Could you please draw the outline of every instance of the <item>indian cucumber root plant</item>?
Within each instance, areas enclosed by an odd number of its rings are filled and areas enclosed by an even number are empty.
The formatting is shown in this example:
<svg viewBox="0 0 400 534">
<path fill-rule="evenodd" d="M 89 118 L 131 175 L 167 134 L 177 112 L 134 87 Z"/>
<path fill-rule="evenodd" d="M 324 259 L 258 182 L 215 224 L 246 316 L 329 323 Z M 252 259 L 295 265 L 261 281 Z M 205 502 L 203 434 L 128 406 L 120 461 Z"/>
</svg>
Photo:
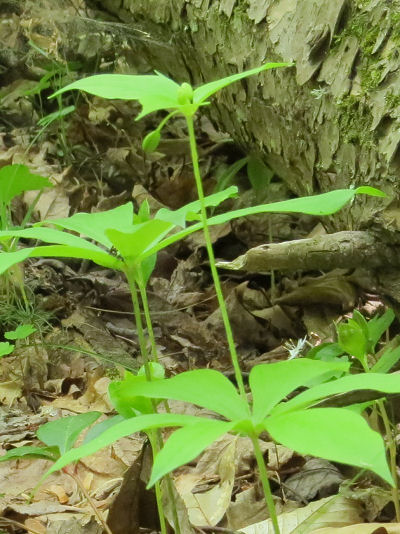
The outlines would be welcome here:
<svg viewBox="0 0 400 534">
<path fill-rule="evenodd" d="M 274 534 L 279 534 L 281 529 L 259 440 L 260 434 L 267 432 L 273 441 L 306 455 L 312 455 L 374 472 L 393 489 L 392 496 L 400 523 L 394 445 L 389 439 L 390 469 L 387 462 L 385 442 L 381 435 L 368 424 L 364 413 L 371 407 L 353 401 L 338 407 L 326 402 L 334 396 L 345 396 L 350 392 L 372 391 L 387 432 L 390 426 L 382 399 L 385 394 L 400 393 L 400 375 L 386 372 L 392 367 L 372 368 L 365 362 L 368 352 L 373 351 L 387 324 L 386 317 L 375 330 L 372 323 L 364 324 L 360 319 L 351 331 L 343 325 L 339 329 L 339 341 L 342 351 L 362 361 L 362 369 L 350 369 L 351 359 L 332 358 L 328 361 L 310 357 L 254 366 L 249 375 L 249 388 L 244 383 L 232 329 L 218 274 L 209 228 L 238 218 L 259 213 L 297 213 L 321 216 L 333 214 L 359 195 L 382 197 L 385 193 L 368 186 L 337 190 L 313 196 L 260 205 L 208 216 L 207 211 L 239 193 L 235 185 L 208 196 L 204 194 L 193 120 L 200 107 L 208 105 L 210 96 L 228 85 L 249 76 L 254 76 L 270 69 L 289 67 L 284 63 L 269 63 L 257 68 L 194 88 L 186 82 L 180 85 L 163 75 L 96 75 L 75 82 L 54 93 L 57 97 L 66 91 L 77 89 L 108 99 L 138 100 L 142 106 L 141 118 L 154 111 L 165 110 L 169 113 L 143 141 L 143 150 L 153 152 L 160 142 L 162 129 L 170 118 L 179 114 L 184 117 L 189 135 L 190 152 L 198 199 L 176 210 L 160 209 L 152 217 L 148 204 L 143 202 L 136 214 L 131 202 L 100 213 L 78 213 L 69 217 L 44 221 L 27 228 L 2 228 L 0 239 L 4 244 L 23 239 L 37 240 L 44 244 L 15 249 L 4 248 L 0 256 L 0 268 L 3 273 L 31 257 L 84 259 L 124 274 L 129 285 L 143 364 L 138 374 L 127 372 L 122 380 L 111 382 L 109 396 L 118 414 L 91 428 L 81 445 L 73 447 L 81 428 L 80 423 L 65 430 L 64 437 L 69 446 L 61 447 L 55 423 L 47 423 L 37 434 L 47 447 L 14 449 L 0 459 L 7 460 L 29 455 L 49 458 L 53 463 L 46 476 L 69 465 L 134 432 L 146 431 L 152 445 L 154 461 L 148 487 L 155 486 L 162 533 L 168 530 L 162 499 L 162 492 L 172 504 L 175 496 L 168 473 L 199 456 L 204 449 L 227 432 L 250 437 Z M 221 372 L 211 369 L 191 370 L 166 379 L 159 362 L 146 289 L 155 266 L 158 252 L 199 230 L 203 232 L 212 277 L 229 349 L 236 386 Z M 207 409 L 216 414 L 214 418 L 191 416 L 171 412 L 167 400 L 184 401 Z M 164 427 L 178 427 L 163 445 L 159 429 Z M 181 531 L 176 505 L 170 522 L 177 533 Z M 363 350 L 357 348 L 361 334 L 367 339 Z M 164 476 L 167 483 L 159 484 Z M 93 421 L 99 416 L 94 411 Z M 163 402 L 163 411 L 157 409 Z"/>
</svg>

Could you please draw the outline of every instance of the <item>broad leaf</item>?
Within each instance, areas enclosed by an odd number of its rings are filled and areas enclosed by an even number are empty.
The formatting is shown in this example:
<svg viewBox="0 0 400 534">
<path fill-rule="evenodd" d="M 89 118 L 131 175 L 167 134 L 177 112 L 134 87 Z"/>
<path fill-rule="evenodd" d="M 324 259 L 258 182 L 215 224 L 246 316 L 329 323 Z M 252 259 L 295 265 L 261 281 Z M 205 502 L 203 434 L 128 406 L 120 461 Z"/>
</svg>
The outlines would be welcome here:
<svg viewBox="0 0 400 534">
<path fill-rule="evenodd" d="M 43 425 L 37 430 L 37 437 L 47 445 L 53 447 L 58 447 L 61 455 L 68 451 L 72 447 L 82 431 L 88 427 L 101 416 L 101 412 L 88 412 L 82 414 L 64 417 L 47 423 Z"/>
<path fill-rule="evenodd" d="M 175 108 L 179 106 L 177 98 L 177 94 L 179 86 L 176 82 L 160 74 L 151 75 L 101 74 L 85 78 L 72 83 L 54 93 L 52 97 L 58 96 L 66 91 L 74 89 L 81 90 L 94 95 L 107 99 L 138 100 L 141 104 L 143 109 L 138 118 L 140 118 L 154 111 L 165 109 Z"/>
<path fill-rule="evenodd" d="M 267 63 L 259 67 L 236 74 L 211 82 L 205 84 L 194 90 L 193 102 L 199 104 L 203 103 L 206 99 L 223 88 L 231 84 L 244 78 L 258 74 L 262 71 L 280 67 L 287 67 L 293 65 L 290 63 Z"/>
<path fill-rule="evenodd" d="M 250 156 L 247 165 L 247 172 L 248 178 L 252 187 L 255 192 L 260 192 L 268 187 L 274 174 L 274 172 L 260 159 L 254 156 Z"/>
<path fill-rule="evenodd" d="M 136 432 L 150 429 L 171 426 L 184 426 L 184 425 L 197 422 L 198 418 L 192 416 L 175 414 L 151 414 L 130 418 L 114 425 L 94 439 L 89 442 L 68 451 L 48 470 L 42 478 L 42 480 L 54 472 L 66 466 L 71 463 L 79 460 L 84 457 L 88 456 L 124 437 Z"/>
<path fill-rule="evenodd" d="M 4 337 L 9 340 L 19 340 L 27 338 L 30 335 L 36 332 L 37 330 L 33 325 L 29 324 L 25 324 L 23 325 L 19 325 L 16 329 L 12 331 L 8 331 L 4 333 Z"/>
<path fill-rule="evenodd" d="M 112 245 L 105 232 L 110 228 L 121 229 L 128 227 L 133 223 L 133 216 L 134 214 L 132 202 L 129 202 L 125 204 L 113 209 L 101 212 L 91 213 L 77 213 L 67 218 L 44 221 L 44 223 L 58 226 L 62 228 L 70 230 L 86 236 L 92 239 L 110 249 Z"/>
<path fill-rule="evenodd" d="M 140 396 L 154 398 L 180 400 L 198 405 L 220 414 L 231 420 L 245 419 L 249 417 L 248 407 L 246 402 L 240 397 L 232 383 L 221 373 L 217 371 L 209 369 L 203 369 L 199 370 L 189 371 L 180 374 L 168 379 L 151 382 L 147 382 L 137 383 L 133 389 L 127 382 L 126 386 L 125 397 L 128 401 L 129 396 L 135 397 Z"/>
<path fill-rule="evenodd" d="M 175 431 L 169 438 L 155 458 L 150 480 L 147 487 L 149 488 L 166 474 L 196 458 L 202 451 L 220 437 L 231 430 L 235 423 L 218 421 L 211 419 L 204 420 L 199 419 L 197 423 L 188 425 Z"/>
<path fill-rule="evenodd" d="M 387 482 L 393 486 L 393 480 L 387 464 L 384 442 L 381 436 L 370 428 L 363 417 L 349 410 L 341 408 L 314 408 L 314 409 L 294 411 L 281 416 L 271 417 L 265 420 L 265 428 L 270 433 L 274 440 L 302 454 L 317 456 L 329 460 L 355 466 L 375 472 Z"/>
<path fill-rule="evenodd" d="M 348 375 L 327 383 L 317 385 L 308 390 L 301 393 L 292 399 L 275 407 L 272 412 L 273 415 L 311 406 L 324 398 L 357 390 L 370 390 L 382 392 L 382 396 L 386 393 L 400 393 L 400 374 L 395 374 L 363 373 L 356 375 Z"/>
<path fill-rule="evenodd" d="M 0 274 L 5 272 L 12 267 L 28 258 L 34 251 L 36 249 L 30 248 L 24 248 L 26 249 L 21 249 L 14 252 L 0 252 Z"/>
<path fill-rule="evenodd" d="M 22 446 L 8 451 L 4 456 L 0 456 L 0 462 L 11 460 L 17 460 L 23 458 L 23 459 L 36 458 L 44 459 L 48 460 L 55 461 L 59 458 L 58 449 L 57 447 L 44 447 L 26 446 Z"/>
<path fill-rule="evenodd" d="M 5 205 L 9 204 L 11 200 L 23 192 L 33 190 L 40 190 L 46 187 L 52 187 L 51 182 L 45 177 L 31 173 L 27 166 L 19 164 L 7 165 L 0 169 L 0 203 Z"/>
<path fill-rule="evenodd" d="M 332 372 L 339 371 L 346 372 L 349 368 L 349 364 L 342 362 L 326 362 L 308 359 L 296 359 L 269 364 L 263 364 L 257 365 L 250 371 L 249 382 L 253 397 L 253 421 L 255 425 L 262 421 L 276 404 L 283 400 L 289 393 L 301 386 L 305 386 L 311 381 L 326 376 L 330 377 Z"/>
<path fill-rule="evenodd" d="M 124 265 L 120 259 L 105 252 L 99 252 L 85 248 L 81 248 L 61 245 L 49 245 L 47 246 L 40 246 L 30 250 L 28 257 L 58 257 L 71 258 L 88 259 L 101 266 L 116 270 L 123 270 Z M 2 267 L 1 262 L 2 254 L 0 254 L 0 268 Z"/>
<path fill-rule="evenodd" d="M 105 233 L 112 244 L 123 257 L 127 261 L 134 261 L 138 259 L 143 252 L 160 241 L 172 228 L 171 223 L 156 219 L 152 219 L 143 223 L 127 226 L 127 231 L 122 231 L 115 229 L 108 229 Z"/>
<path fill-rule="evenodd" d="M 9 343 L 10 342 L 0 342 L 0 358 L 2 357 L 10 354 L 14 351 L 15 347 L 14 345 Z"/>
<path fill-rule="evenodd" d="M 126 419 L 121 415 L 117 415 L 115 416 L 109 417 L 99 423 L 94 424 L 88 431 L 85 436 L 83 440 L 83 445 L 95 439 L 102 434 L 107 430 Z"/>
<path fill-rule="evenodd" d="M 353 319 L 349 319 L 347 323 L 342 323 L 337 326 L 338 342 L 339 345 L 344 351 L 360 360 L 365 366 L 366 363 L 368 339 L 362 327 Z"/>
<path fill-rule="evenodd" d="M 153 399 L 138 395 L 134 395 L 137 386 L 142 383 L 147 381 L 146 375 L 136 376 L 127 372 L 123 381 L 113 381 L 109 386 L 109 396 L 113 405 L 119 414 L 126 418 L 128 418 L 139 415 L 154 413 Z"/>
</svg>

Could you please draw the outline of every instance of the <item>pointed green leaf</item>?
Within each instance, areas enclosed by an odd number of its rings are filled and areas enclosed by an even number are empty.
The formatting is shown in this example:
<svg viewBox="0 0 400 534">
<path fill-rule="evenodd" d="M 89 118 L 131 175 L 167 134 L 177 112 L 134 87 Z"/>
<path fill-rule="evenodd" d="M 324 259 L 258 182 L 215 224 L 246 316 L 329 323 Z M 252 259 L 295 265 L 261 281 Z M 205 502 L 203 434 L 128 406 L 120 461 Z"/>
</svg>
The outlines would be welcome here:
<svg viewBox="0 0 400 534">
<path fill-rule="evenodd" d="M 116 208 L 102 212 L 88 213 L 77 213 L 67 218 L 44 221 L 45 223 L 58 226 L 62 228 L 70 230 L 86 236 L 102 244 L 107 248 L 111 248 L 112 244 L 105 234 L 106 230 L 112 228 L 121 230 L 133 223 L 133 204 L 129 202 Z"/>
<path fill-rule="evenodd" d="M 0 462 L 11 460 L 17 460 L 22 458 L 27 459 L 34 458 L 38 459 L 38 458 L 47 460 L 56 461 L 59 456 L 57 447 L 42 447 L 26 446 L 22 446 L 8 451 L 4 456 L 0 456 Z"/>
<path fill-rule="evenodd" d="M 107 99 L 138 100 L 141 104 L 143 109 L 138 118 L 140 118 L 154 111 L 178 107 L 178 91 L 179 85 L 172 80 L 160 74 L 151 75 L 101 74 L 88 77 L 77 81 L 70 84 L 51 95 L 53 97 L 57 96 L 69 90 L 76 89 Z"/>
<path fill-rule="evenodd" d="M 117 270 L 123 270 L 124 265 L 118 258 L 104 252 L 99 252 L 85 248 L 81 248 L 61 245 L 49 245 L 47 246 L 40 246 L 32 249 L 28 256 L 31 257 L 54 257 L 88 259 L 101 266 Z"/>
<path fill-rule="evenodd" d="M 349 319 L 348 323 L 342 323 L 337 326 L 338 342 L 339 346 L 346 352 L 359 360 L 366 365 L 367 345 L 368 341 L 361 326 L 353 320 Z"/>
<path fill-rule="evenodd" d="M 224 434 L 230 431 L 233 427 L 235 423 L 223 422 L 210 419 L 188 425 L 175 431 L 169 438 L 155 458 L 150 480 L 147 487 L 149 488 L 166 474 L 196 458 L 203 450 Z"/>
<path fill-rule="evenodd" d="M 293 65 L 290 63 L 267 63 L 259 67 L 249 70 L 223 78 L 203 85 L 194 90 L 193 102 L 199 104 L 203 103 L 207 98 L 221 89 L 235 82 L 247 77 L 255 75 L 265 70 L 282 67 L 287 67 Z"/>
<path fill-rule="evenodd" d="M 376 345 L 384 333 L 389 327 L 395 319 L 395 314 L 392 309 L 388 309 L 382 316 L 377 315 L 370 320 L 369 320 L 367 324 L 368 334 L 370 345 L 371 352 L 375 352 Z"/>
<path fill-rule="evenodd" d="M 137 385 L 148 381 L 145 375 L 136 376 L 126 371 L 124 380 L 120 381 L 113 381 L 109 386 L 109 396 L 113 405 L 119 414 L 126 418 L 128 418 L 139 415 L 154 413 L 153 399 L 134 394 Z"/>
<path fill-rule="evenodd" d="M 143 151 L 147 153 L 151 153 L 155 151 L 158 147 L 161 139 L 161 134 L 159 128 L 148 133 L 145 137 L 142 142 L 142 147 Z"/>
<path fill-rule="evenodd" d="M 71 463 L 79 460 L 84 457 L 88 456 L 124 437 L 139 431 L 155 428 L 174 426 L 181 426 L 192 423 L 197 422 L 198 418 L 192 416 L 175 414 L 153 414 L 129 418 L 114 425 L 91 441 L 76 448 L 71 449 L 61 456 L 57 461 L 45 474 L 42 478 L 42 481 L 52 473 L 66 466 Z"/>
<path fill-rule="evenodd" d="M 304 386 L 311 381 L 326 376 L 331 376 L 331 373 L 337 371 L 347 371 L 349 368 L 349 364 L 344 362 L 327 362 L 316 360 L 312 360 L 303 358 L 268 364 L 263 364 L 257 365 L 250 371 L 249 382 L 253 397 L 253 414 L 254 424 L 258 424 L 270 412 L 272 408 L 286 397 L 291 392 L 301 386 Z"/>
<path fill-rule="evenodd" d="M 314 409 L 294 411 L 281 416 L 271 417 L 265 420 L 265 428 L 270 433 L 274 440 L 302 454 L 311 455 L 373 471 L 393 486 L 393 480 L 387 464 L 384 442 L 381 436 L 370 428 L 363 417 L 349 410 L 341 408 L 314 408 Z"/>
<path fill-rule="evenodd" d="M 396 346 L 398 347 L 393 346 L 389 346 L 370 370 L 370 372 L 377 373 L 388 373 L 393 366 L 397 364 L 400 359 L 400 345 Z"/>
<path fill-rule="evenodd" d="M 111 228 L 105 231 L 107 237 L 123 258 L 127 261 L 136 261 L 145 250 L 159 242 L 172 228 L 172 224 L 158 219 L 153 219 L 139 224 L 127 226 L 127 231 L 122 231 Z"/>
<path fill-rule="evenodd" d="M 79 248 L 85 248 L 99 252 L 104 252 L 103 250 L 87 240 L 82 238 L 57 229 L 41 227 L 37 226 L 38 227 L 29 228 L 21 230 L 12 230 L 0 231 L 0 240 L 4 239 L 8 239 L 11 237 L 19 237 L 31 239 L 36 239 L 48 243 L 53 243 L 78 247 Z"/>
<path fill-rule="evenodd" d="M 376 188 L 368 186 L 361 186 L 357 188 L 356 187 L 355 192 L 358 194 L 366 194 L 370 196 L 372 196 L 383 197 L 383 198 L 387 197 L 386 193 Z"/>
<path fill-rule="evenodd" d="M 51 182 L 45 177 L 31 173 L 27 166 L 19 164 L 12 165 L 6 165 L 0 169 L 0 203 L 7 205 L 14 198 L 23 192 L 33 190 L 40 190 L 46 187 L 52 187 Z"/>
<path fill-rule="evenodd" d="M 160 209 L 155 216 L 154 218 L 169 222 L 176 226 L 180 226 L 184 228 L 186 225 L 186 221 L 195 220 L 199 218 L 192 215 L 199 213 L 201 209 L 201 204 L 199 200 L 187 204 L 177 210 L 173 211 L 165 208 Z M 213 207 L 217 206 L 229 198 L 236 197 L 239 189 L 235 186 L 231 186 L 231 187 L 205 197 L 205 207 Z"/>
<path fill-rule="evenodd" d="M 30 324 L 25 324 L 23 325 L 19 325 L 16 329 L 12 331 L 8 331 L 4 333 L 4 337 L 9 340 L 19 340 L 24 339 L 31 335 L 32 334 L 38 330 L 32 325 Z"/>
<path fill-rule="evenodd" d="M 303 408 L 310 406 L 327 397 L 357 390 L 370 390 L 382 392 L 382 396 L 386 393 L 400 393 L 400 374 L 363 373 L 356 375 L 348 375 L 327 383 L 317 385 L 308 390 L 301 393 L 292 399 L 275 407 L 272 413 L 273 415 Z"/>
<path fill-rule="evenodd" d="M 38 429 L 37 434 L 38 438 L 48 446 L 54 447 L 58 447 L 60 454 L 63 454 L 73 447 L 74 444 L 82 431 L 88 427 L 101 416 L 101 412 L 88 412 L 82 414 L 64 417 L 47 423 L 43 425 Z"/>
<path fill-rule="evenodd" d="M 200 369 L 202 370 L 187 371 L 168 379 L 151 382 L 145 382 L 136 384 L 134 389 L 127 386 L 126 398 L 140 396 L 162 399 L 170 399 L 179 400 L 195 404 L 216 412 L 223 415 L 227 418 L 232 420 L 243 419 L 249 416 L 247 404 L 239 395 L 231 382 L 221 373 L 217 371 L 209 369 Z"/>
<path fill-rule="evenodd" d="M 255 192 L 260 192 L 268 187 L 274 174 L 270 167 L 269 167 L 259 158 L 252 156 L 250 156 L 247 165 L 247 172 L 248 178 L 252 187 Z"/>
<path fill-rule="evenodd" d="M 95 439 L 102 434 L 107 430 L 125 420 L 126 418 L 121 415 L 117 415 L 115 416 L 109 417 L 99 423 L 94 424 L 88 431 L 85 435 L 82 443 L 83 445 Z"/>
</svg>

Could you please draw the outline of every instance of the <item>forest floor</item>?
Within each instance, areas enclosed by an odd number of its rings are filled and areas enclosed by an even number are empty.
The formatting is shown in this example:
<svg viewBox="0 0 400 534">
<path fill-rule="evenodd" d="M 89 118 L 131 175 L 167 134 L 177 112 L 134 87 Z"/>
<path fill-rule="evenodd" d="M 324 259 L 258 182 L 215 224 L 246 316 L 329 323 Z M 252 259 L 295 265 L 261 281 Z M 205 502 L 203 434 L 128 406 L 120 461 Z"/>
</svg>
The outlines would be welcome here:
<svg viewBox="0 0 400 534">
<path fill-rule="evenodd" d="M 178 118 L 169 122 L 157 151 L 146 156 L 140 147 L 143 136 L 157 125 L 157 116 L 134 123 L 139 107 L 132 102 L 110 101 L 73 94 L 58 102 L 46 100 L 53 91 L 85 73 L 107 68 L 128 71 L 132 42 L 116 52 L 108 31 L 82 34 L 76 54 L 59 27 L 44 19 L 41 1 L 30 9 L 5 7 L 1 15 L 0 41 L 12 56 L 0 71 L 0 167 L 17 163 L 27 165 L 32 172 L 49 177 L 55 187 L 44 191 L 36 205 L 32 221 L 64 217 L 75 213 L 107 210 L 132 200 L 137 206 L 147 199 L 152 211 L 164 206 L 175 209 L 196 198 L 185 122 Z M 23 273 L 29 306 L 17 295 L 13 301 L 4 297 L 0 305 L 1 333 L 29 323 L 38 331 L 0 361 L 0 455 L 13 448 L 39 443 L 35 434 L 41 424 L 64 416 L 98 410 L 108 417 L 114 413 L 107 394 L 109 383 L 122 377 L 125 368 L 135 372 L 142 364 L 128 286 L 122 275 L 80 260 L 31 259 L 24 264 Z M 270 272 L 262 274 L 221 271 L 222 283 L 243 372 L 247 375 L 254 365 L 305 356 L 312 347 L 335 340 L 336 325 L 358 308 L 368 319 L 386 308 L 379 296 L 367 291 L 368 283 L 350 271 L 302 272 L 300 268 L 295 273 Z M 202 234 L 197 233 L 160 254 L 148 288 L 159 358 L 169 377 L 189 369 L 212 368 L 234 377 L 213 286 Z M 284 534 L 328 527 L 327 533 L 342 532 L 338 527 L 359 524 L 345 533 L 400 532 L 389 527 L 394 515 L 390 492 L 374 477 L 367 476 L 349 491 L 337 493 L 357 472 L 350 467 L 304 456 L 264 438 L 260 441 L 271 478 L 278 514 L 287 514 Z M 225 435 L 193 462 L 173 474 L 180 504 L 179 515 L 189 532 L 271 533 L 249 439 Z M 0 463 L 0 531 L 27 531 L 33 534 L 94 533 L 102 531 L 74 479 L 64 472 L 53 473 L 29 500 L 29 495 L 50 464 L 45 460 L 26 459 Z M 79 462 L 76 473 L 101 514 L 107 517 L 113 534 L 135 534 L 132 525 L 139 524 L 141 533 L 158 531 L 154 494 L 145 490 L 151 463 L 145 434 L 134 434 Z M 244 164 L 237 173 L 232 165 L 245 156 L 225 133 L 217 131 L 210 116 L 203 115 L 196 124 L 205 191 L 210 194 L 223 185 L 238 185 L 240 197 L 227 201 L 221 209 L 242 207 L 291 198 L 286 186 L 264 166 L 263 170 L 269 187 L 254 191 Z M 297 239 L 324 233 L 324 220 L 309 216 L 272 214 L 224 224 L 211 232 L 217 259 L 232 260 L 256 245 Z M 13 222 L 19 225 L 35 196 L 30 192 L 17 199 L 13 206 Z M 182 413 L 199 414 L 201 409 L 176 402 L 173 407 Z M 77 10 L 72 6 L 63 9 L 65 20 L 74 19 Z M 132 487 L 132 466 L 139 475 Z M 363 522 L 390 523 L 371 527 Z M 303 525 L 310 516 L 314 527 Z M 389 335 L 397 334 L 395 325 Z"/>
</svg>

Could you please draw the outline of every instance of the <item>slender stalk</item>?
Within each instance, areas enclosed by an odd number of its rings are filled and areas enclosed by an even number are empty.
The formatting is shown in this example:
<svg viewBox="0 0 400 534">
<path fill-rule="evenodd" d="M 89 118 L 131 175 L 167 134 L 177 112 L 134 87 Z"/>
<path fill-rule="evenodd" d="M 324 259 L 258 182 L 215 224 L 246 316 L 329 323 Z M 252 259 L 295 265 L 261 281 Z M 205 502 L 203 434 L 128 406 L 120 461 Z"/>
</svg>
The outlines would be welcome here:
<svg viewBox="0 0 400 534">
<path fill-rule="evenodd" d="M 74 471 L 66 470 L 64 471 L 75 481 L 82 493 L 86 499 L 94 514 L 98 521 L 102 526 L 104 530 L 107 534 L 113 534 L 111 530 L 107 524 L 99 510 L 97 508 L 94 502 L 89 493 L 80 479 Z"/>
<path fill-rule="evenodd" d="M 388 446 L 390 468 L 392 476 L 394 480 L 395 486 L 391 488 L 392 501 L 394 505 L 396 517 L 396 521 L 400 523 L 400 498 L 398 481 L 396 459 L 396 445 L 391 426 L 389 418 L 383 400 L 377 400 L 376 403 L 379 409 L 382 419 L 385 430 Z"/>
<path fill-rule="evenodd" d="M 201 208 L 200 212 L 207 252 L 209 259 L 211 272 L 215 288 L 217 298 L 224 326 L 236 380 L 239 391 L 243 399 L 247 402 L 243 378 L 241 372 L 232 330 L 220 282 L 215 260 L 209 229 L 200 170 L 196 139 L 194 129 L 193 116 L 185 116 L 187 123 L 189 135 L 190 148 L 194 174 L 199 199 Z"/>
<path fill-rule="evenodd" d="M 158 363 L 158 356 L 153 327 L 151 317 L 148 301 L 146 287 L 140 272 L 141 283 L 138 284 L 142 303 L 148 335 L 150 341 L 151 349 L 151 360 Z"/>
<path fill-rule="evenodd" d="M 257 435 L 250 435 L 252 442 L 256 460 L 258 465 L 259 473 L 263 489 L 265 500 L 267 505 L 274 531 L 274 534 L 280 534 L 280 530 L 277 517 L 275 506 L 272 495 L 269 482 L 268 475 L 263 456 L 259 444 Z"/>
</svg>

